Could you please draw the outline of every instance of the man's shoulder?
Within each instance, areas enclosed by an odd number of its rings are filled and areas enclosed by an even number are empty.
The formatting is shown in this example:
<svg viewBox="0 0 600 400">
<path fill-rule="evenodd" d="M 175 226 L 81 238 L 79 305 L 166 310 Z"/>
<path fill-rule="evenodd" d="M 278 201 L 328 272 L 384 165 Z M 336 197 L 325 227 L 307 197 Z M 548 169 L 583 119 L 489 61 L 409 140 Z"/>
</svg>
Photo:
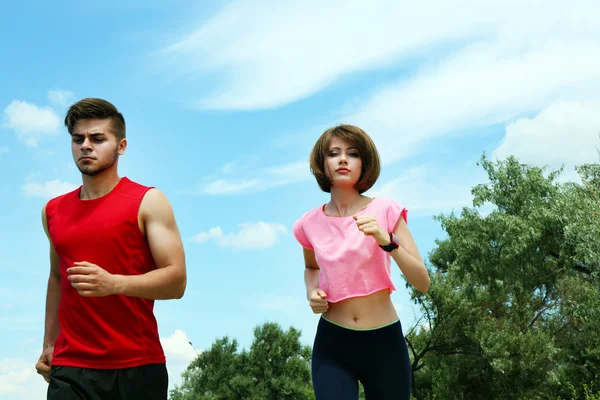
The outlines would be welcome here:
<svg viewBox="0 0 600 400">
<path fill-rule="evenodd" d="M 121 178 L 122 184 L 120 188 L 120 193 L 124 196 L 141 200 L 147 197 L 147 193 L 154 191 L 155 187 L 142 184 L 138 182 L 132 180 L 126 177 Z"/>
<path fill-rule="evenodd" d="M 52 198 L 46 203 L 45 208 L 51 207 L 55 205 L 59 204 L 65 201 L 71 200 L 73 198 L 78 198 L 78 194 L 81 189 L 81 185 L 75 189 L 63 194 L 56 196 Z"/>
<path fill-rule="evenodd" d="M 146 189 L 146 190 L 155 188 L 154 186 L 150 185 L 143 184 L 135 180 L 133 180 L 125 176 L 121 178 L 124 182 L 125 182 L 127 186 L 132 187 Z"/>
</svg>

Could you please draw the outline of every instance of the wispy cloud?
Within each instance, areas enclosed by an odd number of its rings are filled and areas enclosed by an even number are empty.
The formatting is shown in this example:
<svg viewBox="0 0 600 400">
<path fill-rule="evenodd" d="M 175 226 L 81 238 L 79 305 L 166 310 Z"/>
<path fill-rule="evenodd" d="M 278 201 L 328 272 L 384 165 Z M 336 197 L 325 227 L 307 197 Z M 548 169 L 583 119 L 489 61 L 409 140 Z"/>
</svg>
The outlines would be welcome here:
<svg viewBox="0 0 600 400">
<path fill-rule="evenodd" d="M 477 1 L 464 1 L 452 5 L 421 3 L 407 6 L 401 2 L 390 0 L 367 2 L 359 0 L 335 0 L 324 4 L 315 0 L 300 2 L 280 2 L 276 4 L 266 0 L 252 1 L 234 1 L 223 8 L 218 14 L 178 41 L 158 53 L 180 74 L 199 75 L 214 71 L 224 72 L 222 85 L 210 96 L 199 101 L 199 107 L 221 109 L 249 109 L 274 107 L 307 97 L 326 87 L 350 72 L 385 67 L 398 60 L 418 53 L 424 48 L 441 43 L 448 43 L 487 31 L 501 20 L 502 16 L 495 11 L 501 7 L 492 5 L 482 6 Z M 456 21 L 456 9 L 464 10 L 465 21 Z M 511 8 L 504 2 L 504 8 Z"/>
<path fill-rule="evenodd" d="M 245 172 L 251 176 L 246 179 L 232 179 L 222 178 L 214 180 L 201 186 L 199 193 L 206 195 L 228 195 L 244 193 L 254 193 L 266 190 L 275 187 L 311 178 L 310 177 L 309 167 L 307 162 L 295 162 L 289 164 L 261 169 L 255 169 Z M 221 167 L 221 172 L 227 174 L 232 169 L 236 169 L 237 162 L 230 162 Z"/>
<path fill-rule="evenodd" d="M 280 224 L 261 222 L 239 224 L 239 231 L 225 234 L 219 225 L 210 229 L 206 232 L 202 232 L 193 237 L 192 240 L 200 243 L 212 240 L 216 241 L 219 246 L 231 248 L 235 250 L 250 249 L 265 249 L 274 245 L 280 236 L 288 234 L 285 226 Z"/>
<path fill-rule="evenodd" d="M 600 14 L 600 3 L 589 0 L 574 1 L 566 11 L 563 2 L 534 0 L 529 2 L 460 0 L 456 3 L 423 2 L 412 4 L 389 0 L 374 2 L 333 0 L 325 5 L 317 1 L 273 3 L 262 1 L 233 1 L 195 30 L 161 51 L 172 64 L 165 71 L 198 77 L 209 73 L 217 76 L 218 85 L 214 92 L 198 101 L 199 107 L 222 109 L 256 109 L 280 106 L 310 96 L 352 72 L 391 67 L 411 62 L 416 68 L 344 105 L 338 122 L 355 123 L 369 132 L 379 146 L 384 163 L 389 163 L 417 153 L 428 142 L 446 134 L 512 121 L 566 101 L 600 99 L 600 26 L 594 16 Z M 269 185 L 262 181 L 252 181 L 252 188 L 258 190 Z"/>
<path fill-rule="evenodd" d="M 27 182 L 22 187 L 25 197 L 39 197 L 43 198 L 48 199 L 64 194 L 76 189 L 79 186 L 72 183 L 63 181 L 58 179 L 40 183 Z"/>
<path fill-rule="evenodd" d="M 10 331 L 19 332 L 28 331 L 26 332 L 37 331 L 38 328 L 43 325 L 44 317 L 40 314 L 18 314 L 10 315 L 2 313 L 5 315 L 0 316 L 0 326 L 3 326 L 3 330 L 6 332 Z"/>
<path fill-rule="evenodd" d="M 61 89 L 56 89 L 48 91 L 48 99 L 54 104 L 65 108 L 69 106 L 73 103 L 75 99 L 75 95 L 73 92 Z"/>
<path fill-rule="evenodd" d="M 366 129 L 377 143 L 386 143 L 381 149 L 381 157 L 388 162 L 406 157 L 417 150 L 427 141 L 447 133 L 486 126 L 507 121 L 542 109 L 558 98 L 587 98 L 597 95 L 600 85 L 600 41 L 550 41 L 538 46 L 506 39 L 499 39 L 494 41 L 476 43 L 449 57 L 441 63 L 423 70 L 414 77 L 374 91 L 366 102 L 345 118 Z"/>
<path fill-rule="evenodd" d="M 35 147 L 41 138 L 45 136 L 57 134 L 60 129 L 60 118 L 52 108 L 48 107 L 41 107 L 24 101 L 14 100 L 4 110 L 4 115 L 3 126 L 13 130 L 17 135 L 19 139 L 29 146 Z"/>
<path fill-rule="evenodd" d="M 256 188 L 261 183 L 261 179 L 241 180 L 229 180 L 219 179 L 206 185 L 202 189 L 202 193 L 210 195 L 215 195 L 234 194 L 246 191 L 250 189 Z"/>
<path fill-rule="evenodd" d="M 537 0 L 524 3 L 515 0 L 493 1 L 461 0 L 449 3 L 427 1 L 411 4 L 393 0 L 370 2 L 359 0 L 333 0 L 324 4 L 315 0 L 273 3 L 267 0 L 242 0 L 229 3 L 208 21 L 204 21 L 194 30 L 158 52 L 166 72 L 197 77 L 214 74 L 222 79 L 212 94 L 197 101 L 200 107 L 219 109 L 250 109 L 275 107 L 307 97 L 325 88 L 351 72 L 387 67 L 409 59 L 426 55 L 430 60 L 437 49 L 454 47 L 480 40 L 486 45 L 492 45 L 500 37 L 505 44 L 520 44 L 507 51 L 513 51 L 523 45 L 529 48 L 546 47 L 558 36 L 573 39 L 599 30 L 595 19 L 599 6 L 591 0 L 574 2 L 565 12 L 563 2 Z M 544 68 L 534 70 L 536 74 L 547 75 L 546 68 L 550 64 L 541 64 Z M 559 65 L 572 63 L 563 57 Z M 498 67 L 488 73 L 493 76 Z M 483 45 L 479 51 L 487 51 Z M 463 65 L 469 71 L 473 67 Z M 531 79 L 537 81 L 534 74 Z"/>
<path fill-rule="evenodd" d="M 561 102 L 548 107 L 533 117 L 520 118 L 507 124 L 505 138 L 491 156 L 500 160 L 514 154 L 521 162 L 542 166 L 547 165 L 553 168 L 557 168 L 564 164 L 567 168 L 562 176 L 562 180 L 578 180 L 578 176 L 571 167 L 588 162 L 598 162 L 600 143 L 600 121 L 598 117 L 600 100 Z M 446 170 L 434 170 L 432 165 L 415 167 L 373 189 L 370 195 L 394 198 L 408 207 L 410 216 L 426 216 L 458 210 L 465 206 L 472 206 L 471 188 L 475 185 L 489 181 L 482 169 L 474 164 L 470 167 L 458 165 Z"/>
<path fill-rule="evenodd" d="M 412 216 L 417 217 L 429 216 L 461 209 L 466 206 L 472 206 L 471 187 L 482 182 L 483 172 L 474 172 L 471 168 L 467 171 L 458 169 L 447 171 L 435 171 L 429 166 L 419 166 L 408 170 L 399 176 L 382 184 L 368 193 L 370 196 L 391 198 L 406 206 L 409 211 L 409 223 Z"/>
<path fill-rule="evenodd" d="M 48 386 L 41 376 L 37 374 L 34 368 L 36 359 L 9 358 L 0 359 L 0 397 L 7 400 L 45 398 Z"/>
</svg>

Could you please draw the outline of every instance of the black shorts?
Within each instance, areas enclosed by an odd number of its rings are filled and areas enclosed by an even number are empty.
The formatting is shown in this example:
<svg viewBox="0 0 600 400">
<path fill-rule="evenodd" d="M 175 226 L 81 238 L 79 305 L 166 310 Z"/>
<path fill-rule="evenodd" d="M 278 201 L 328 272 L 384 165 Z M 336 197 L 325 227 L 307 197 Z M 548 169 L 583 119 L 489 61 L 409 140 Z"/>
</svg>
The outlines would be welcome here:
<svg viewBox="0 0 600 400">
<path fill-rule="evenodd" d="M 162 364 L 149 364 L 136 367 L 120 369 L 96 369 L 62 366 L 53 366 L 50 371 L 50 382 L 48 387 L 47 400 L 136 400 L 140 399 L 155 400 L 167 400 L 168 394 L 168 376 L 165 363 Z"/>
</svg>

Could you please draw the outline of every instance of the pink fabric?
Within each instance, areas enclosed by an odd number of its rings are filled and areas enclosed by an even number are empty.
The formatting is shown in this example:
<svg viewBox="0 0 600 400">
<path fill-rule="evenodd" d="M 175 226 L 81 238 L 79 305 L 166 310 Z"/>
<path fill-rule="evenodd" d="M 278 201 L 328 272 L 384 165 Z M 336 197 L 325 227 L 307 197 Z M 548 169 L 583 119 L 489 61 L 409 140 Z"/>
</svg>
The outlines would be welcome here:
<svg viewBox="0 0 600 400">
<path fill-rule="evenodd" d="M 366 236 L 358 230 L 356 223 L 352 216 L 344 217 L 328 217 L 323 211 L 323 206 L 319 206 L 303 215 L 294 225 L 293 234 L 302 246 L 315 252 L 315 256 L 320 269 L 320 288 L 324 290 L 329 302 L 336 302 L 352 297 L 365 296 L 384 289 L 395 290 L 390 273 L 391 258 L 389 254 L 380 248 L 373 237 Z M 401 216 L 407 223 L 407 209 L 391 199 L 379 198 L 374 198 L 368 206 L 356 215 L 371 215 L 375 217 L 382 228 L 388 232 L 393 232 Z"/>
</svg>

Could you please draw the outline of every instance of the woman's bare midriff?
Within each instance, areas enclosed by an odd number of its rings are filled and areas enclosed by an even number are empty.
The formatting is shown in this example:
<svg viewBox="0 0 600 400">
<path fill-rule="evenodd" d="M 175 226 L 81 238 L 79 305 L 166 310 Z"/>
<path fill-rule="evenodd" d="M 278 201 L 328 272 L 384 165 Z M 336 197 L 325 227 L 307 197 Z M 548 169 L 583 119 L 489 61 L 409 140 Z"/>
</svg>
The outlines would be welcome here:
<svg viewBox="0 0 600 400">
<path fill-rule="evenodd" d="M 398 320 L 397 313 L 392 303 L 389 290 L 385 289 L 366 296 L 351 298 L 334 303 L 329 303 L 329 308 L 323 315 L 327 320 L 346 327 L 356 329 L 367 329 L 380 327 L 394 322 Z"/>
</svg>

